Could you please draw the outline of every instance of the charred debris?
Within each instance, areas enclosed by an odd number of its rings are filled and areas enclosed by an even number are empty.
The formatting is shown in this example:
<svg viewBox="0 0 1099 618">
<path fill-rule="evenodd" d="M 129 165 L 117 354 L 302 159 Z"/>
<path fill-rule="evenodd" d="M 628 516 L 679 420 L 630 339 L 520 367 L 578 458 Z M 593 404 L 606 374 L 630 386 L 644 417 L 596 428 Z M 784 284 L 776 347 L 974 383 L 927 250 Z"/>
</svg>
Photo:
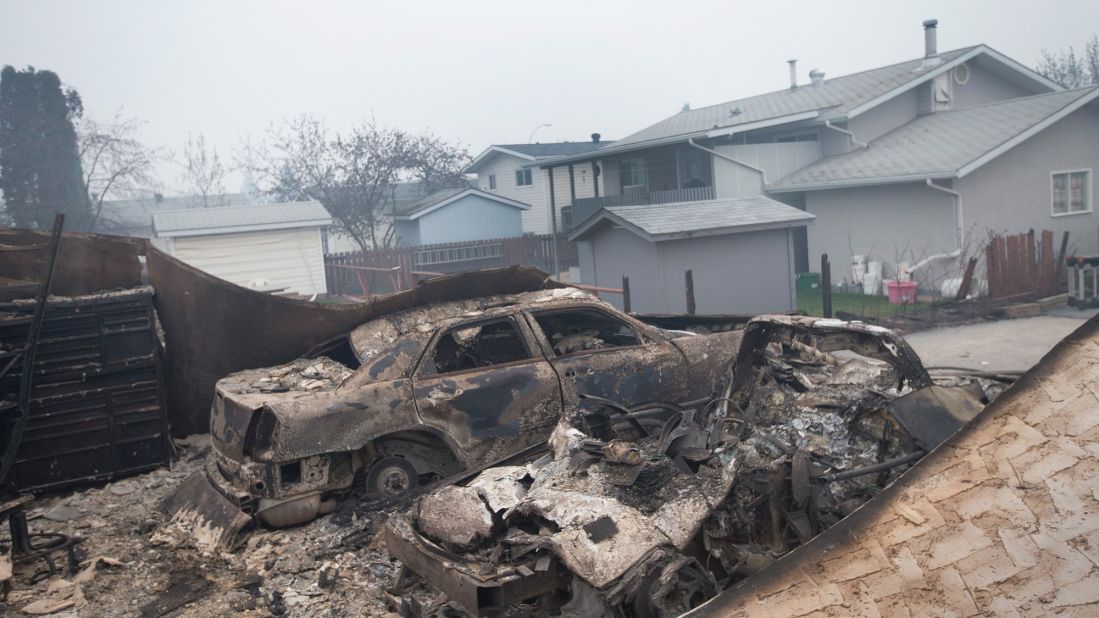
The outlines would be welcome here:
<svg viewBox="0 0 1099 618">
<path fill-rule="evenodd" d="M 550 453 L 526 464 L 490 468 L 469 481 L 437 490 L 385 524 L 389 552 L 470 614 L 675 616 L 690 610 L 721 591 L 761 571 L 867 502 L 928 452 L 974 417 L 1005 383 L 982 378 L 947 378 L 936 384 L 905 342 L 884 329 L 829 320 L 778 317 L 756 319 L 748 325 L 738 359 L 718 391 L 705 400 L 685 403 L 655 403 L 626 407 L 607 400 L 564 417 L 549 441 Z"/>
<path fill-rule="evenodd" d="M 9 260 L 0 269 L 3 388 L 3 462 L 9 490 L 0 499 L 11 533 L 0 541 L 0 586 L 27 577 L 50 597 L 25 606 L 46 612 L 84 605 L 81 587 L 100 569 L 123 564 L 107 555 L 86 560 L 81 535 L 97 529 L 58 525 L 64 532 L 38 532 L 27 489 L 50 490 L 80 482 L 109 480 L 165 466 L 174 451 L 168 428 L 183 434 L 214 428 L 210 445 L 175 466 L 132 481 L 160 490 L 159 513 L 137 509 L 125 516 L 140 544 L 163 548 L 195 565 L 240 558 L 248 593 L 233 609 L 265 607 L 278 614 L 303 598 L 290 593 L 297 571 L 266 555 L 281 545 L 270 526 L 299 525 L 286 533 L 313 534 L 309 519 L 336 511 L 320 548 L 296 542 L 303 559 L 323 564 L 311 599 L 337 594 L 339 573 L 353 570 L 356 552 L 370 554 L 374 597 L 388 559 L 398 559 L 402 574 L 386 585 L 393 608 L 406 615 L 679 615 L 775 563 L 868 501 L 971 419 L 1011 381 L 999 376 L 931 376 L 904 341 L 886 330 L 857 323 L 786 316 L 624 316 L 532 269 L 499 269 L 432 280 L 409 292 L 355 305 L 324 307 L 244 290 L 210 277 L 147 247 L 91 235 L 44 236 L 0 231 Z M 240 463 L 224 458 L 225 445 L 243 451 L 262 405 L 241 407 L 242 424 L 231 428 L 215 403 L 215 382 L 228 394 L 260 403 L 290 397 L 321 419 L 308 400 L 407 375 L 421 356 L 431 361 L 438 385 L 418 391 L 384 390 L 392 405 L 417 418 L 421 396 L 432 402 L 449 384 L 445 375 L 518 360 L 523 352 L 548 360 L 649 341 L 664 342 L 664 354 L 639 354 L 637 367 L 608 366 L 602 373 L 564 362 L 530 378 L 521 392 L 544 393 L 537 416 L 511 395 L 486 434 L 511 442 L 471 441 L 460 459 L 434 459 L 427 442 L 412 440 L 354 446 L 345 459 L 326 460 L 327 443 L 342 444 L 362 428 L 279 417 L 297 442 L 266 444 L 298 458 Z M 159 593 L 139 607 L 144 616 L 162 615 L 226 589 L 213 566 L 202 578 L 174 570 Z M 234 466 L 271 485 L 243 492 L 207 480 Z M 460 319 L 426 329 L 423 318 L 442 302 L 460 308 Z M 553 311 L 520 317 L 511 296 L 527 294 Z M 389 466 L 372 494 L 369 458 L 409 462 Z M 216 300 L 232 314 L 211 324 L 202 313 Z M 568 310 L 584 316 L 583 329 L 554 326 Z M 332 537 L 349 521 L 369 522 L 341 540 Z M 474 430 L 484 411 L 460 409 Z M 491 386 L 492 380 L 468 377 L 461 388 Z M 201 321 L 208 336 L 194 342 L 188 333 Z M 628 328 L 604 328 L 600 310 Z M 52 290 L 26 273 L 56 277 Z M 579 375 L 574 383 L 546 382 L 571 372 Z M 296 482 L 311 491 L 275 495 Z M 334 400 L 331 408 L 347 417 L 347 403 Z M 238 533 L 249 527 L 262 528 L 250 540 Z M 448 355 L 433 346 L 451 337 Z M 691 370 L 677 370 L 672 359 L 684 359 Z M 123 483 L 111 496 L 136 491 Z M 147 257 L 144 279 L 136 255 Z M 94 502 L 92 488 L 78 502 Z"/>
</svg>

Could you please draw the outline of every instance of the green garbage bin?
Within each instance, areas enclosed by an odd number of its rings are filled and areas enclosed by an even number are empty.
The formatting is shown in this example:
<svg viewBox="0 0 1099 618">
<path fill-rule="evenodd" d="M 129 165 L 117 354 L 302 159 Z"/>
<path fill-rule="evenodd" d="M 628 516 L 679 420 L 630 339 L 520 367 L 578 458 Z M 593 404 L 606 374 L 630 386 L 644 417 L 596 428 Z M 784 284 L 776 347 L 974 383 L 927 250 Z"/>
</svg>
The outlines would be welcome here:
<svg viewBox="0 0 1099 618">
<path fill-rule="evenodd" d="M 796 290 L 812 290 L 819 289 L 820 281 L 820 273 L 810 272 L 805 273 L 799 273 L 795 275 Z"/>
</svg>

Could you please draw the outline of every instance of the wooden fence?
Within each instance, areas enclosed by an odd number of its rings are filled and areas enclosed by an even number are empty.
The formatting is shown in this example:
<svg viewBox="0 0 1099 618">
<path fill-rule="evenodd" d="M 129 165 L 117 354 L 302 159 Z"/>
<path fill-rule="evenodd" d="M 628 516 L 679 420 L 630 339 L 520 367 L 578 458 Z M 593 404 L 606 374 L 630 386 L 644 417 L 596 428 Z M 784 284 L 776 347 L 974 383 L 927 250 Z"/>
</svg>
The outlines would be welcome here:
<svg viewBox="0 0 1099 618">
<path fill-rule="evenodd" d="M 998 235 L 991 238 L 985 250 L 987 276 L 989 295 L 994 299 L 1034 293 L 1053 293 L 1061 284 L 1059 275 L 1067 238 L 1062 240 L 1059 258 L 1055 253 L 1053 233 L 1045 229 L 1037 238 L 1033 229 L 1027 233 L 1007 236 Z"/>
<path fill-rule="evenodd" d="M 551 273 L 553 269 L 553 237 L 549 235 L 527 235 L 518 237 L 455 243 L 384 248 L 372 251 L 336 253 L 325 256 L 325 270 L 329 295 L 373 295 L 409 289 L 420 279 L 439 274 L 459 272 L 510 265 L 525 265 L 538 267 Z M 558 236 L 558 262 L 562 270 L 579 265 L 576 245 Z"/>
</svg>

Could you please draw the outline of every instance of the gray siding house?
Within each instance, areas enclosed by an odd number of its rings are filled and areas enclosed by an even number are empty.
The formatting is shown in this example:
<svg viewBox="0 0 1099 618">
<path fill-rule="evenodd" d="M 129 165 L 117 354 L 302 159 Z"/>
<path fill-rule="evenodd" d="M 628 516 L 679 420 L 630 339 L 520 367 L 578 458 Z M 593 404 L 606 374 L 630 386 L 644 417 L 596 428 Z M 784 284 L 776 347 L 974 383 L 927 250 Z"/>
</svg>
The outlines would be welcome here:
<svg viewBox="0 0 1099 618">
<path fill-rule="evenodd" d="M 620 287 L 623 275 L 631 281 L 631 310 L 643 313 L 681 313 L 687 310 L 685 272 L 692 270 L 696 311 L 705 314 L 733 313 L 752 314 L 789 311 L 796 308 L 793 255 L 794 230 L 801 229 L 814 219 L 811 214 L 760 195 L 748 198 L 730 198 L 692 204 L 636 205 L 605 208 L 572 232 L 568 238 L 580 241 L 587 255 L 581 255 L 583 281 L 602 287 Z M 607 299 L 621 307 L 621 298 L 611 294 Z"/>
<path fill-rule="evenodd" d="M 1085 254 L 1099 251 L 1095 230 L 1099 222 L 1093 207 L 1095 173 L 1099 168 L 1099 87 L 1070 91 L 984 44 L 941 53 L 936 49 L 936 21 L 925 22 L 925 52 L 920 58 L 830 79 L 814 69 L 808 83 L 798 83 L 793 61 L 788 89 L 684 111 L 597 150 L 541 162 L 544 169 L 578 169 L 596 165 L 601 179 L 601 196 L 572 200 L 573 220 L 580 227 L 605 209 L 631 205 L 679 203 L 686 218 L 697 204 L 735 198 L 765 196 L 815 215 L 814 224 L 792 231 L 796 271 L 817 271 L 822 253 L 828 253 L 837 283 L 847 274 L 853 254 L 882 262 L 888 278 L 903 264 L 927 266 L 913 274 L 922 285 L 931 288 L 944 273 L 960 273 L 965 256 L 993 232 L 1020 233 L 1030 230 L 1070 231 L 1071 249 Z M 584 262 L 596 254 L 578 234 L 583 277 L 598 271 Z"/>
<path fill-rule="evenodd" d="M 530 208 L 527 204 L 471 188 L 459 188 L 435 192 L 416 200 L 398 204 L 394 213 L 395 234 L 398 244 L 412 246 L 517 237 L 523 234 L 521 218 L 523 212 Z"/>
<path fill-rule="evenodd" d="M 556 170 L 540 167 L 541 163 L 558 157 L 592 152 L 611 143 L 601 140 L 599 134 L 593 134 L 590 141 L 492 145 L 476 157 L 466 171 L 477 175 L 477 186 L 483 191 L 528 204 L 532 207 L 522 214 L 523 232 L 542 235 L 566 231 L 571 228 L 571 204 L 573 195 L 579 198 L 599 197 L 602 193 L 602 184 L 598 176 L 598 168 L 592 165 L 573 167 L 571 177 L 567 168 Z M 551 201 L 556 208 L 551 210 Z"/>
</svg>

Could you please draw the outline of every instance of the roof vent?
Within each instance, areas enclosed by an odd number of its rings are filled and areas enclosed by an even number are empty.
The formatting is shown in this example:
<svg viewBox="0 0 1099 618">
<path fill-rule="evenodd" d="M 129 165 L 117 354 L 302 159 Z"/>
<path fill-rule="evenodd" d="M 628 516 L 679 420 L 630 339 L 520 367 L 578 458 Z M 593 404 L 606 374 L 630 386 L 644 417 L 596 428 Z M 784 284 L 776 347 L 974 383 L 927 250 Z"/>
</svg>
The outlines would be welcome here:
<svg viewBox="0 0 1099 618">
<path fill-rule="evenodd" d="M 599 143 L 601 138 L 601 134 L 599 133 L 592 133 L 590 137 L 591 137 L 592 144 L 593 143 Z"/>
<path fill-rule="evenodd" d="M 819 86 L 823 82 L 825 77 L 825 73 L 817 69 L 813 69 L 809 74 L 810 79 L 813 86 Z"/>
<path fill-rule="evenodd" d="M 796 67 L 797 59 L 792 59 L 788 61 L 789 67 L 790 85 L 790 89 L 792 90 L 797 88 L 797 82 Z"/>
<path fill-rule="evenodd" d="M 923 22 L 925 38 L 925 56 L 920 68 L 926 69 L 942 63 L 942 59 L 938 56 L 937 47 L 937 19 L 930 19 Z"/>
</svg>

